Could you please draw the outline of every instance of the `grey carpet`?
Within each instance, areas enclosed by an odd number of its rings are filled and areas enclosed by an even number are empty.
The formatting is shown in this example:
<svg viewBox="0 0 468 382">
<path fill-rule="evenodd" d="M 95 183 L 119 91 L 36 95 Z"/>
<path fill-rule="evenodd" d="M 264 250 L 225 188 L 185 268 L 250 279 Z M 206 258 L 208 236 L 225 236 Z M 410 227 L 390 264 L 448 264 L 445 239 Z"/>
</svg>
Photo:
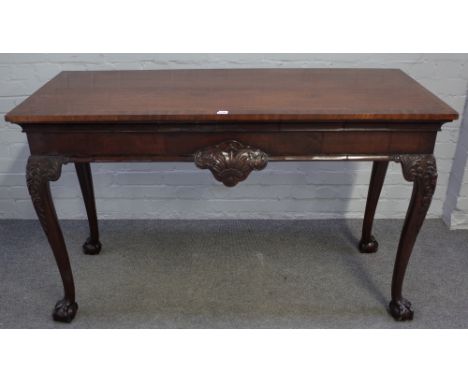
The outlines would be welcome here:
<svg viewBox="0 0 468 382">
<path fill-rule="evenodd" d="M 37 221 L 4 221 L 0 222 L 0 328 L 468 328 L 468 231 L 449 231 L 440 220 L 428 220 L 422 229 L 411 259 L 404 286 L 405 296 L 414 303 L 415 315 L 413 322 L 397 323 L 386 312 L 390 291 L 391 274 L 402 220 L 378 220 L 375 225 L 375 235 L 381 245 L 378 254 L 360 254 L 355 247 L 362 227 L 359 220 L 265 221 L 100 221 L 103 250 L 99 256 L 86 256 L 81 253 L 81 245 L 87 234 L 87 223 L 83 221 L 63 221 L 62 225 L 70 255 L 75 278 L 79 311 L 72 324 L 55 323 L 51 318 L 51 308 L 62 295 L 60 279 L 50 249 Z"/>
</svg>

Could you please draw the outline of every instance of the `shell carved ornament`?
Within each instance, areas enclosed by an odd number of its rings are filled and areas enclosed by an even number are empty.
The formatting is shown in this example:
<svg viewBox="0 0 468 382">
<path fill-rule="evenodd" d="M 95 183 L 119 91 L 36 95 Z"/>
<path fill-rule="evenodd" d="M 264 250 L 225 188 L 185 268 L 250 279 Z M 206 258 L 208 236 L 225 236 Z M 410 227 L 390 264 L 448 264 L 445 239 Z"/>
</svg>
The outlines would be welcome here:
<svg viewBox="0 0 468 382">
<path fill-rule="evenodd" d="M 237 141 L 231 140 L 197 151 L 194 157 L 196 166 L 202 169 L 209 169 L 215 178 L 226 186 L 231 187 L 246 179 L 253 170 L 261 170 L 266 167 L 268 160 L 267 154 L 260 150 L 243 144 Z"/>
</svg>

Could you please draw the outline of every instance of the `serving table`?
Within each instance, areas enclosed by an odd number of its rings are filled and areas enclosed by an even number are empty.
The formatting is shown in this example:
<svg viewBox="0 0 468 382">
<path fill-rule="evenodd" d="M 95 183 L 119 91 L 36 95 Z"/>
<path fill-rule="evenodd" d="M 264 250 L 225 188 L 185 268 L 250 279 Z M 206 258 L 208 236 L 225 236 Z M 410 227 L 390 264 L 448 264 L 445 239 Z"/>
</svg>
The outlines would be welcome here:
<svg viewBox="0 0 468 382">
<path fill-rule="evenodd" d="M 403 72 L 395 69 L 199 69 L 195 70 L 103 71 L 62 72 L 6 115 L 6 120 L 20 125 L 27 136 L 30 152 L 26 170 L 27 185 L 35 210 L 52 249 L 63 282 L 64 296 L 55 306 L 52 317 L 58 321 L 71 322 L 78 309 L 71 266 L 50 191 L 50 182 L 60 179 L 62 165 L 74 162 L 82 192 L 89 222 L 90 234 L 83 246 L 84 253 L 94 255 L 101 251 L 90 162 L 152 161 L 193 161 L 198 168 L 210 170 L 214 177 L 230 188 L 274 161 L 372 161 L 373 165 L 359 250 L 368 253 L 377 251 L 378 244 L 372 233 L 374 215 L 389 161 L 400 162 L 404 179 L 413 183 L 413 190 L 397 251 L 393 274 L 389 312 L 397 320 L 413 319 L 413 312 L 410 302 L 402 296 L 402 285 L 409 258 L 431 202 L 437 179 L 436 161 L 433 154 L 437 133 L 443 124 L 459 117 L 454 110 Z"/>
</svg>

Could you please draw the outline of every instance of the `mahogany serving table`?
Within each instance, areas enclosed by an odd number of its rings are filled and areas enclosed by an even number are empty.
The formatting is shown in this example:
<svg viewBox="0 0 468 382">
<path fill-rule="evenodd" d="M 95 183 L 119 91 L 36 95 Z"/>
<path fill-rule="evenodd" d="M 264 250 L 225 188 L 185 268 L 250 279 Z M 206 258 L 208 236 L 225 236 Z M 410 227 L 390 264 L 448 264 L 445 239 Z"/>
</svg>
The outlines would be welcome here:
<svg viewBox="0 0 468 382">
<path fill-rule="evenodd" d="M 84 254 L 97 254 L 101 250 L 90 166 L 90 162 L 139 161 L 193 161 L 200 169 L 209 169 L 217 180 L 230 187 L 247 178 L 253 170 L 261 170 L 271 161 L 355 160 L 372 161 L 373 165 L 361 239 L 358 246 L 360 252 L 375 252 L 379 246 L 372 234 L 373 219 L 389 161 L 400 162 L 405 179 L 414 185 L 398 248 L 393 274 L 389 311 L 396 320 L 412 320 L 413 312 L 410 302 L 402 296 L 402 285 L 406 268 L 419 231 L 431 202 L 437 179 L 436 163 L 433 152 L 436 136 L 442 124 L 459 117 L 455 111 L 400 70 L 376 69 L 228 69 L 220 70 L 103 71 L 99 72 L 62 72 L 9 113 L 5 120 L 21 125 L 27 136 L 31 153 L 26 168 L 27 185 L 37 214 L 54 254 L 63 283 L 65 296 L 54 306 L 53 319 L 70 323 L 77 311 L 73 277 L 68 255 L 51 196 L 49 182 L 59 179 L 63 163 L 75 163 L 89 221 L 90 235 L 83 246 Z"/>
</svg>

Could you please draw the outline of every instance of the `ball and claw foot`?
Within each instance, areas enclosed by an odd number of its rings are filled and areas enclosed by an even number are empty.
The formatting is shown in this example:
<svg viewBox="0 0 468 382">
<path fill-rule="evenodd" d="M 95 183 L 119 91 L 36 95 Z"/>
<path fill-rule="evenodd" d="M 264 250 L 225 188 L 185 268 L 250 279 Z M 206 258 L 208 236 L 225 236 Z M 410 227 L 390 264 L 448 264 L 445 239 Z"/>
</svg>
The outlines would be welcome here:
<svg viewBox="0 0 468 382">
<path fill-rule="evenodd" d="M 378 243 L 374 237 L 375 236 L 371 236 L 369 241 L 363 241 L 361 238 L 361 240 L 358 247 L 360 252 L 363 253 L 373 253 L 377 252 L 378 248 Z"/>
<path fill-rule="evenodd" d="M 97 240 L 98 241 L 92 240 L 90 236 L 83 245 L 83 250 L 84 254 L 93 255 L 98 255 L 101 250 L 101 243 Z"/>
<path fill-rule="evenodd" d="M 58 301 L 54 308 L 53 315 L 53 319 L 56 321 L 70 323 L 75 316 L 78 309 L 78 306 L 76 302 L 71 302 L 65 298 Z"/>
<path fill-rule="evenodd" d="M 412 320 L 413 319 L 413 315 L 414 313 L 411 307 L 411 303 L 407 300 L 403 298 L 400 299 L 396 301 L 392 300 L 389 305 L 390 314 L 392 315 L 395 320 L 400 321 Z"/>
</svg>

